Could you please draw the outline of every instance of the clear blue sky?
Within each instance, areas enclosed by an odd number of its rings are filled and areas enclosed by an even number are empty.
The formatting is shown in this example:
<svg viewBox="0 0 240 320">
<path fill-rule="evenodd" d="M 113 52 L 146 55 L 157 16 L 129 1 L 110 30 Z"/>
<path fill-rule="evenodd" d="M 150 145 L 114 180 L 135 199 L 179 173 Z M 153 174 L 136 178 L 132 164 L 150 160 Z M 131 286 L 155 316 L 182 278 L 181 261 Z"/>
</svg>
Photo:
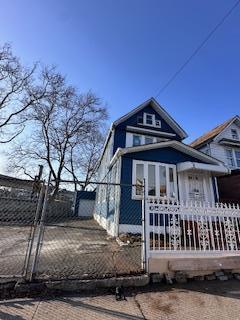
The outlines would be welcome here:
<svg viewBox="0 0 240 320">
<path fill-rule="evenodd" d="M 28 64 L 38 59 L 47 64 L 56 64 L 61 72 L 67 75 L 70 82 L 84 91 L 91 89 L 108 104 L 111 121 L 120 116 L 150 97 L 155 95 L 158 90 L 185 60 L 233 4 L 236 0 L 145 0 L 67 0 L 39 0 L 31 1 L 22 0 L 0 1 L 0 41 L 11 43 L 16 54 Z M 179 76 L 157 99 L 191 136 L 187 141 L 192 140 L 207 130 L 240 112 L 240 5 L 214 35 L 208 43 Z"/>
</svg>

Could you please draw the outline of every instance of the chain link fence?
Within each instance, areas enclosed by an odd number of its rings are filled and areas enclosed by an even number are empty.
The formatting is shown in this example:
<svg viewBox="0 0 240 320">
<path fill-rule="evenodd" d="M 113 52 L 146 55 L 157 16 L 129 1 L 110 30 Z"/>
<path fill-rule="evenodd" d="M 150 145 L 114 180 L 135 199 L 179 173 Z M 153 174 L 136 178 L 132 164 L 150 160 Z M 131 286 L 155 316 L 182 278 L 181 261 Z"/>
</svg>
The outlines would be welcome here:
<svg viewBox="0 0 240 320">
<path fill-rule="evenodd" d="M 0 277 L 23 277 L 25 270 L 26 256 L 30 243 L 30 238 L 37 208 L 38 200 L 38 195 L 32 192 L 32 188 L 33 182 L 31 181 L 16 179 L 0 175 Z"/>
<path fill-rule="evenodd" d="M 0 251 L 0 277 L 20 276 L 29 279 L 49 280 L 72 279 L 85 279 L 104 278 L 128 275 L 134 275 L 143 273 L 145 269 L 144 260 L 144 243 L 142 235 L 142 201 L 132 199 L 132 191 L 135 186 L 110 183 L 103 183 L 93 182 L 88 187 L 88 191 L 77 191 L 74 183 L 61 181 L 58 193 L 53 194 L 50 180 L 48 185 L 43 185 L 41 191 L 36 195 L 32 195 L 30 187 L 19 193 L 14 198 L 11 190 L 11 196 L 5 197 L 0 192 Z"/>
</svg>

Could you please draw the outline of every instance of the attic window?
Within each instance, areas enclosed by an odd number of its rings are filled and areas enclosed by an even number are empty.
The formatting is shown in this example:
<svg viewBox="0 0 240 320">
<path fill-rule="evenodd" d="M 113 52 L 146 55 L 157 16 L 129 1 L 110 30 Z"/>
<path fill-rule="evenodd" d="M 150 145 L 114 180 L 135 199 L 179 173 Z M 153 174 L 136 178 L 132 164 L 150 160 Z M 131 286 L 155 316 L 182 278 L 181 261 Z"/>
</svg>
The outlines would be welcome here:
<svg viewBox="0 0 240 320">
<path fill-rule="evenodd" d="M 231 129 L 232 138 L 235 140 L 236 140 L 240 139 L 238 137 L 238 133 L 236 129 Z"/>
<path fill-rule="evenodd" d="M 150 114 L 146 114 L 146 124 L 149 125 L 153 125 L 154 121 L 153 123 L 153 116 L 155 115 Z"/>
<path fill-rule="evenodd" d="M 150 126 L 155 127 L 156 124 L 155 119 L 155 114 L 144 113 L 143 118 L 143 124 L 147 126 Z"/>
</svg>

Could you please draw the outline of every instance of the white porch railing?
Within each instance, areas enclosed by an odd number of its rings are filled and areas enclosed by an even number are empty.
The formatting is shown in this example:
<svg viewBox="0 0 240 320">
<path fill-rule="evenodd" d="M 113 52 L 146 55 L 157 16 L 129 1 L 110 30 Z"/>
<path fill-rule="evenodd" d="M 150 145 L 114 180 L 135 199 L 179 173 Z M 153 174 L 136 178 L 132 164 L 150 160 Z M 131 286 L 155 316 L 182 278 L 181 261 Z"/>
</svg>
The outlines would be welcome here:
<svg viewBox="0 0 240 320">
<path fill-rule="evenodd" d="M 162 252 L 178 252 L 182 251 L 189 252 L 213 252 L 226 251 L 235 252 L 240 251 L 240 209 L 239 205 L 234 205 L 218 203 L 214 204 L 208 204 L 188 202 L 166 201 L 158 199 L 148 199 L 145 201 L 146 219 L 146 242 L 150 255 Z"/>
</svg>

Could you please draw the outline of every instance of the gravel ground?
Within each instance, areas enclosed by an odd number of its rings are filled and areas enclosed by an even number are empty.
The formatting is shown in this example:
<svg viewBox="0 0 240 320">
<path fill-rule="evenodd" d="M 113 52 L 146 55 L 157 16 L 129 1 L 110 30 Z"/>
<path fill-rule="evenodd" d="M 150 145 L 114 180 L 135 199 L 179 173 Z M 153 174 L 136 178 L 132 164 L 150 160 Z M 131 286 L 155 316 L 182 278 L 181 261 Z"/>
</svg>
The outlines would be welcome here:
<svg viewBox="0 0 240 320">
<path fill-rule="evenodd" d="M 197 281 L 181 286 L 170 287 L 161 285 L 157 288 L 146 287 L 143 291 L 130 291 L 126 292 L 126 300 L 120 301 L 116 301 L 112 294 L 103 294 L 87 296 L 68 296 L 56 298 L 34 299 L 17 299 L 0 302 L 0 319 L 5 320 L 28 320 L 32 319 L 45 320 L 73 320 L 77 319 L 92 320 L 105 320 L 109 319 L 118 320 L 124 319 L 133 320 L 181 320 L 185 319 L 194 320 L 202 319 L 211 320 L 216 320 L 220 319 L 225 320 L 236 320 L 240 319 L 240 282 L 236 280 L 222 282 L 218 281 L 198 282 Z"/>
<path fill-rule="evenodd" d="M 94 220 L 76 220 L 60 223 L 52 224 L 45 227 L 44 236 L 36 276 L 42 279 L 52 278 L 50 279 L 77 278 L 82 279 L 108 277 L 117 274 L 124 274 L 139 273 L 141 270 L 141 244 L 121 247 L 117 244 L 115 240 L 109 238 L 105 230 L 98 225 Z M 30 227 L 15 227 L 5 226 L 0 228 L 0 275 L 17 275 L 21 274 L 24 263 L 25 255 L 29 237 Z"/>
</svg>

